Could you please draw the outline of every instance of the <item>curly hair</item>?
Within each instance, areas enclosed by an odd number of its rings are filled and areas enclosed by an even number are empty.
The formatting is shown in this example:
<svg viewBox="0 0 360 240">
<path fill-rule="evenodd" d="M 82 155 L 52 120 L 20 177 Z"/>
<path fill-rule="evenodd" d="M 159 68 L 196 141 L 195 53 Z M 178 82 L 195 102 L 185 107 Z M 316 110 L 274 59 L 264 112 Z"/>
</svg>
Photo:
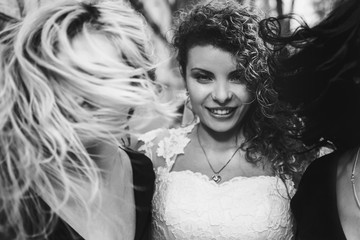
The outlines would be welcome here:
<svg viewBox="0 0 360 240">
<path fill-rule="evenodd" d="M 41 8 L 26 16 L 23 20 L 8 26 L 0 34 L 0 170 L 0 235 L 10 229 L 14 234 L 11 239 L 28 239 L 27 224 L 33 223 L 33 235 L 38 236 L 47 235 L 55 219 L 54 212 L 58 213 L 70 199 L 77 203 L 83 212 L 87 213 L 90 218 L 93 213 L 92 203 L 97 202 L 102 173 L 86 148 L 86 142 L 101 141 L 118 146 L 118 139 L 127 134 L 136 132 L 136 129 L 128 127 L 131 121 L 133 126 L 144 124 L 153 118 L 164 116 L 171 120 L 176 108 L 160 99 L 161 86 L 150 79 L 148 72 L 154 68 L 149 45 L 149 40 L 142 17 L 122 1 L 101 1 L 90 4 L 73 1 L 61 1 Z M 77 37 L 81 37 L 91 49 L 102 60 L 100 64 L 76 55 L 73 42 Z M 114 60 L 103 54 L 98 43 L 91 37 L 95 34 L 102 36 L 117 52 L 118 60 Z M 51 207 L 50 213 L 41 206 L 39 196 Z M 129 109 L 135 109 L 135 114 L 130 115 Z M 120 233 L 126 230 L 117 228 Z"/>
<path fill-rule="evenodd" d="M 173 45 L 177 53 L 177 58 L 182 75 L 185 76 L 187 61 L 187 54 L 192 47 L 197 46 L 211 45 L 228 52 L 236 59 L 238 69 L 240 69 L 246 82 L 248 90 L 255 98 L 245 118 L 243 130 L 246 141 L 241 146 L 246 153 L 246 160 L 254 164 L 264 160 L 270 162 L 275 173 L 283 177 L 287 176 L 291 177 L 299 171 L 300 167 L 292 154 L 299 145 L 294 140 L 287 137 L 288 129 L 291 129 L 294 122 L 292 121 L 293 115 L 287 113 L 287 109 L 278 102 L 277 93 L 274 89 L 267 64 L 267 60 L 270 52 L 267 48 L 258 34 L 258 26 L 261 14 L 255 10 L 231 0 L 223 0 L 221 1 L 208 1 L 197 4 L 189 11 L 183 11 L 179 13 L 177 25 L 173 39 Z"/>
<path fill-rule="evenodd" d="M 304 129 L 300 133 L 299 137 L 309 146 L 335 145 L 338 149 L 351 148 L 358 144 L 360 137 L 360 47 L 360 2 L 356 0 L 346 0 L 340 2 L 326 18 L 317 25 L 310 27 L 295 15 L 289 15 L 266 19 L 261 22 L 260 29 L 261 36 L 271 47 L 274 52 L 274 57 L 270 59 L 269 65 L 274 78 L 276 88 L 279 93 L 280 100 L 290 103 L 304 120 Z M 284 19 L 291 21 L 297 21 L 299 27 L 288 35 L 282 35 L 280 20 Z"/>
</svg>

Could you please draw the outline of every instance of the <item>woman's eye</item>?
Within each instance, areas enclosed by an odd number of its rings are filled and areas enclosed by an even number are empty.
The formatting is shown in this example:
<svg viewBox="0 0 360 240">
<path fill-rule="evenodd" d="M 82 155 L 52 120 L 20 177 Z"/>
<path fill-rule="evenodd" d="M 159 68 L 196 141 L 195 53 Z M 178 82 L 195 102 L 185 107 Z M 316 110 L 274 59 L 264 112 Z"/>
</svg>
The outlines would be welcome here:
<svg viewBox="0 0 360 240">
<path fill-rule="evenodd" d="M 199 75 L 195 75 L 194 77 L 197 81 L 201 83 L 206 82 L 208 82 L 212 80 L 212 78 L 210 76 L 201 74 L 197 74 Z"/>
<path fill-rule="evenodd" d="M 239 83 L 243 83 L 244 82 L 241 78 L 233 77 L 235 78 L 230 78 L 231 83 L 232 82 Z"/>
<path fill-rule="evenodd" d="M 239 75 L 233 75 L 235 76 L 231 76 L 229 79 L 231 82 L 239 84 L 246 84 L 246 81 L 243 76 Z"/>
</svg>

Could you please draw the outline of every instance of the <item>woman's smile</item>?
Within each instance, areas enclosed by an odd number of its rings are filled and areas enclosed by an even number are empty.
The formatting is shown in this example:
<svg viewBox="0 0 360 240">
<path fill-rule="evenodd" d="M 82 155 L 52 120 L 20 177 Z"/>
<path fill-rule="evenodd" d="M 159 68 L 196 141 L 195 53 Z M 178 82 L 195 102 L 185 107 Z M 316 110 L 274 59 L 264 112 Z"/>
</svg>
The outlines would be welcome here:
<svg viewBox="0 0 360 240">
<path fill-rule="evenodd" d="M 215 107 L 213 108 L 209 107 L 205 107 L 209 112 L 211 116 L 215 117 L 213 118 L 218 118 L 222 119 L 227 118 L 231 118 L 234 114 L 235 110 L 236 112 L 237 107 Z"/>
<path fill-rule="evenodd" d="M 211 45 L 197 46 L 191 48 L 188 53 L 188 61 L 186 73 L 186 79 L 187 87 L 191 101 L 192 110 L 199 117 L 201 122 L 216 132 L 227 132 L 232 129 L 240 127 L 245 116 L 249 108 L 250 104 L 244 104 L 249 102 L 252 97 L 247 88 L 246 83 L 242 75 L 242 70 L 238 68 L 236 61 L 231 52 L 229 52 Z"/>
</svg>

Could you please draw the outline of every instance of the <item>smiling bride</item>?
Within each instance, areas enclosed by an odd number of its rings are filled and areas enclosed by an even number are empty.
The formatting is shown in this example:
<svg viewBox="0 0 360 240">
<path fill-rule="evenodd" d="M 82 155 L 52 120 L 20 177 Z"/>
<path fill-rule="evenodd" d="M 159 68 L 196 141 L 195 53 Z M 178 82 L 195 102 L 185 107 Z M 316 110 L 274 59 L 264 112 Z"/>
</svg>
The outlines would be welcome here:
<svg viewBox="0 0 360 240">
<path fill-rule="evenodd" d="M 286 133 L 292 119 L 276 113 L 281 107 L 273 88 L 267 65 L 268 52 L 258 35 L 258 26 L 259 16 L 248 8 L 233 1 L 213 1 L 195 5 L 190 12 L 180 14 L 178 26 L 174 36 L 173 42 L 182 75 L 185 81 L 188 95 L 187 105 L 195 115 L 194 122 L 187 126 L 175 129 L 159 129 L 151 131 L 139 137 L 143 144 L 140 148 L 152 159 L 156 173 L 156 188 L 153 200 L 153 239 L 291 239 L 293 235 L 292 230 L 292 219 L 289 209 L 289 201 L 295 190 L 293 180 L 300 168 L 299 164 L 291 154 L 294 150 L 294 140 L 287 139 Z"/>
</svg>

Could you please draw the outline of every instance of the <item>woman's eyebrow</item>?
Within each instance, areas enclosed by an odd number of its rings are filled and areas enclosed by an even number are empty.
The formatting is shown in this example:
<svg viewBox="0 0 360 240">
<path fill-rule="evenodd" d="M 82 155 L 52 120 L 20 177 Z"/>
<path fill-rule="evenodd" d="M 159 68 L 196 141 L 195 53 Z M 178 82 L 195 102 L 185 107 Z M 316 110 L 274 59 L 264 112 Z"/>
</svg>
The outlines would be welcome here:
<svg viewBox="0 0 360 240">
<path fill-rule="evenodd" d="M 189 69 L 192 71 L 196 71 L 207 74 L 213 75 L 214 74 L 210 71 L 197 67 Z"/>
<path fill-rule="evenodd" d="M 239 69 L 237 69 L 233 71 L 228 74 L 229 77 L 237 76 L 241 75 L 241 74 L 243 71 Z"/>
</svg>

